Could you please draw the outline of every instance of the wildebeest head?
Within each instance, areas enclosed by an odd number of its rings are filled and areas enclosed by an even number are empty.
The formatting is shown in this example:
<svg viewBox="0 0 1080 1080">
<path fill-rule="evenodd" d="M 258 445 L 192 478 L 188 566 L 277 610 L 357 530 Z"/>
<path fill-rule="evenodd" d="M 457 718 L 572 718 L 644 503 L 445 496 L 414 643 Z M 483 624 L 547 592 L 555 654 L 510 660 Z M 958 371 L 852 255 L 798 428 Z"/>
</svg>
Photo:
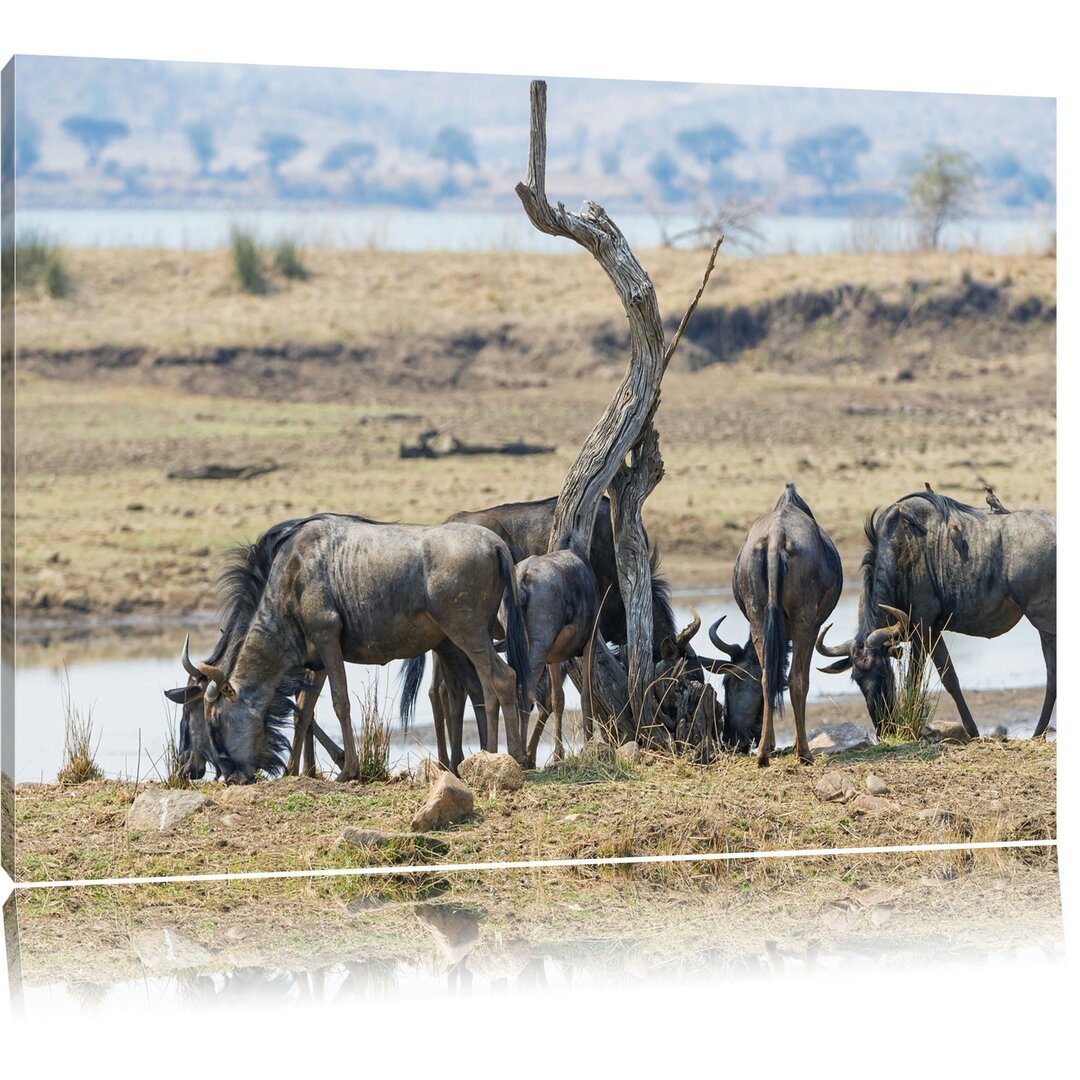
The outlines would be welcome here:
<svg viewBox="0 0 1080 1080">
<path fill-rule="evenodd" d="M 881 603 L 879 608 L 895 616 L 896 622 L 870 631 L 863 636 L 859 635 L 837 646 L 826 646 L 824 639 L 832 624 L 826 625 L 819 634 L 816 645 L 818 653 L 826 656 L 839 658 L 832 664 L 818 670 L 828 674 L 836 674 L 850 670 L 865 699 L 869 715 L 877 730 L 880 721 L 892 711 L 895 704 L 896 686 L 892 660 L 900 656 L 900 644 L 907 636 L 909 628 L 909 616 L 903 611 Z"/>
<path fill-rule="evenodd" d="M 202 779 L 205 774 L 209 755 L 207 751 L 203 702 L 204 692 L 208 681 L 192 664 L 187 685 L 164 691 L 166 697 L 171 701 L 182 706 L 177 748 L 181 774 L 191 779 Z"/>
<path fill-rule="evenodd" d="M 718 636 L 717 629 L 726 616 L 722 616 L 709 629 L 709 638 L 715 648 L 727 654 L 730 661 L 712 669 L 723 674 L 724 716 L 724 744 L 740 753 L 748 753 L 754 744 L 760 739 L 763 721 L 764 707 L 761 689 L 761 666 L 755 649 L 750 639 L 742 646 L 727 643 Z"/>
<path fill-rule="evenodd" d="M 203 775 L 207 759 L 212 762 L 228 784 L 253 782 L 257 770 L 276 771 L 280 769 L 281 739 L 275 728 L 268 727 L 265 707 L 251 696 L 240 695 L 222 669 L 207 662 L 192 662 L 189 652 L 189 639 L 185 638 L 182 661 L 189 676 L 188 687 L 166 692 L 172 701 L 184 701 L 190 742 L 185 768 L 190 775 Z"/>
</svg>

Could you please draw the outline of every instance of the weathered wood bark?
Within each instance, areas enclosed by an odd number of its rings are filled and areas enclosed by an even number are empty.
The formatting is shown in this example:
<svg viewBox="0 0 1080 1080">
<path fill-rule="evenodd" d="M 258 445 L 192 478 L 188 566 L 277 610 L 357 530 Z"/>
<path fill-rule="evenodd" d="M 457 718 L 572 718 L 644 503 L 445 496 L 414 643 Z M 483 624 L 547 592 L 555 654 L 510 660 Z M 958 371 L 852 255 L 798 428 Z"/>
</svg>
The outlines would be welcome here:
<svg viewBox="0 0 1080 1080">
<path fill-rule="evenodd" d="M 571 239 L 592 253 L 612 282 L 628 317 L 632 356 L 622 381 L 567 474 L 555 511 L 549 548 L 553 550 L 572 545 L 587 553 L 600 500 L 655 409 L 665 360 L 665 335 L 653 284 L 618 228 L 599 205 L 587 200 L 580 213 L 568 212 L 561 202 L 556 209 L 548 203 L 545 188 L 546 154 L 546 82 L 534 81 L 530 88 L 531 115 L 528 178 L 515 189 L 532 223 L 542 232 Z"/>
<path fill-rule="evenodd" d="M 609 277 L 624 308 L 629 323 L 631 354 L 627 370 L 611 401 L 585 443 L 567 475 L 557 503 L 549 545 L 550 551 L 570 546 L 587 553 L 598 505 L 606 489 L 610 495 L 620 589 L 627 615 L 628 651 L 625 669 L 604 649 L 596 649 L 594 693 L 598 714 L 606 714 L 618 737 L 633 737 L 644 722 L 652 722 L 646 702 L 653 673 L 653 623 L 649 555 L 641 515 L 643 503 L 663 475 L 663 463 L 652 418 L 658 404 L 662 377 L 711 273 L 722 237 L 717 239 L 700 290 L 667 348 L 654 286 L 619 229 L 600 206 L 588 200 L 578 214 L 548 204 L 545 187 L 546 157 L 546 83 L 534 80 L 530 89 L 530 141 L 528 175 L 515 189 L 532 223 L 541 231 L 573 240 L 591 252 Z"/>
</svg>

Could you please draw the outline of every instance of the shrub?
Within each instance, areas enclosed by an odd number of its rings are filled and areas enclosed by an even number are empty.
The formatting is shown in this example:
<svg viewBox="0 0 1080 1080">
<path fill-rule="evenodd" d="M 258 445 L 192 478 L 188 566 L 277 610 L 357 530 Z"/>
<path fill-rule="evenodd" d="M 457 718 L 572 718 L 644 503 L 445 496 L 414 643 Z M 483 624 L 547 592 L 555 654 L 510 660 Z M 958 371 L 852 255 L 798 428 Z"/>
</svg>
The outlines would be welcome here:
<svg viewBox="0 0 1080 1080">
<path fill-rule="evenodd" d="M 377 685 L 369 688 L 366 699 L 358 699 L 361 710 L 360 726 L 358 732 L 358 751 L 361 783 L 389 780 L 389 760 L 392 725 L 380 716 Z"/>
<path fill-rule="evenodd" d="M 240 285 L 244 291 L 254 295 L 265 295 L 269 290 L 269 284 L 262 268 L 262 257 L 253 233 L 235 226 L 231 231 L 230 240 L 231 253 L 235 272 Z"/>
<path fill-rule="evenodd" d="M 84 712 L 72 702 L 68 672 L 65 664 L 62 669 L 61 692 L 65 727 L 64 762 L 57 775 L 57 782 L 63 785 L 72 785 L 103 778 L 103 772 L 94 759 L 97 748 L 93 735 L 92 708 Z"/>
<path fill-rule="evenodd" d="M 933 717 L 937 708 L 937 696 L 931 687 L 932 674 L 930 665 L 926 660 L 933 647 L 929 631 L 925 631 L 926 637 L 919 642 L 920 648 L 916 650 L 909 641 L 897 662 L 895 699 L 891 710 L 879 718 L 878 733 L 880 738 L 891 741 L 913 742 L 918 740 L 924 727 Z"/>
<path fill-rule="evenodd" d="M 275 251 L 274 262 L 275 269 L 286 278 L 292 280 L 306 280 L 310 277 L 310 273 L 303 263 L 300 251 L 294 240 L 286 238 L 280 241 Z"/>
<path fill-rule="evenodd" d="M 61 299 L 69 296 L 72 290 L 72 281 L 63 250 L 43 233 L 32 232 L 25 235 L 16 245 L 16 265 L 17 283 L 20 287 L 33 288 L 43 285 L 47 294 L 52 298 Z"/>
</svg>

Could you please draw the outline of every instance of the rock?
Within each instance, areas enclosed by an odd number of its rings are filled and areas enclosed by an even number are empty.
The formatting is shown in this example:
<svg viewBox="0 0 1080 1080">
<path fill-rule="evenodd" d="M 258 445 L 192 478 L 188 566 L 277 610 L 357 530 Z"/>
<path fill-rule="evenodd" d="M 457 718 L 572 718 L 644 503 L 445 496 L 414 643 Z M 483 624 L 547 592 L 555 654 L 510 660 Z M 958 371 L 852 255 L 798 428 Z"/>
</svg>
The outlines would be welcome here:
<svg viewBox="0 0 1080 1080">
<path fill-rule="evenodd" d="M 878 796 L 883 796 L 889 794 L 890 789 L 883 779 L 871 773 L 866 775 L 865 784 L 867 789 L 871 795 Z"/>
<path fill-rule="evenodd" d="M 1003 724 L 995 724 L 989 729 L 983 737 L 990 740 L 1005 741 L 1008 739 L 1008 732 L 1007 727 Z"/>
<path fill-rule="evenodd" d="M 219 824 L 227 828 L 233 828 L 240 824 L 241 820 L 237 814 L 229 813 L 222 816 L 219 820 Z"/>
<path fill-rule="evenodd" d="M 639 744 L 635 740 L 630 740 L 620 745 L 616 752 L 616 757 L 626 761 L 634 761 L 639 758 L 641 751 Z"/>
<path fill-rule="evenodd" d="M 815 785 L 815 793 L 823 801 L 845 802 L 857 794 L 857 790 L 852 782 L 844 773 L 835 770 L 824 773 Z"/>
<path fill-rule="evenodd" d="M 481 751 L 465 759 L 459 767 L 460 776 L 474 789 L 482 792 L 499 791 L 512 791 L 521 789 L 525 783 L 525 777 L 520 765 L 509 754 Z"/>
<path fill-rule="evenodd" d="M 485 942 L 471 952 L 465 962 L 465 966 L 474 977 L 487 981 L 516 978 L 527 965 L 531 956 L 531 947 L 525 939 L 516 938 L 511 940 Z"/>
<path fill-rule="evenodd" d="M 162 974 L 206 966 L 213 958 L 213 953 L 180 933 L 164 927 L 164 929 L 147 929 L 136 931 L 131 938 L 132 947 L 142 963 L 153 972 Z"/>
<path fill-rule="evenodd" d="M 418 920 L 431 935 L 443 960 L 450 966 L 457 964 L 475 948 L 479 941 L 479 926 L 484 917 L 484 911 L 448 904 L 420 904 L 413 909 Z"/>
<path fill-rule="evenodd" d="M 932 742 L 942 742 L 962 744 L 966 744 L 971 741 L 971 737 L 958 719 L 948 719 L 935 717 L 925 724 L 920 734 L 920 738 Z"/>
<path fill-rule="evenodd" d="M 895 804 L 890 800 L 866 794 L 858 794 L 850 801 L 849 808 L 854 814 L 875 812 L 892 809 Z"/>
<path fill-rule="evenodd" d="M 834 754 L 848 751 L 869 749 L 877 741 L 860 725 L 849 722 L 845 722 L 815 730 L 808 735 L 809 747 L 812 753 Z"/>
<path fill-rule="evenodd" d="M 208 796 L 199 792 L 184 790 L 149 789 L 139 795 L 128 811 L 126 822 L 128 830 L 136 832 L 150 832 L 163 831 L 200 810 L 211 801 Z"/>
<path fill-rule="evenodd" d="M 464 782 L 448 772 L 444 772 L 432 788 L 424 805 L 414 816 L 411 823 L 411 829 L 417 833 L 442 828 L 449 824 L 459 822 L 472 815 L 474 808 L 474 799 L 472 791 Z"/>
<path fill-rule="evenodd" d="M 870 913 L 870 920 L 873 926 L 880 927 L 884 925 L 892 919 L 894 912 L 894 908 L 890 905 L 882 905 L 873 908 Z"/>
<path fill-rule="evenodd" d="M 354 847 L 369 848 L 383 848 L 388 846 L 393 842 L 394 838 L 391 834 L 383 833 L 375 830 L 361 829 L 347 827 L 342 834 L 341 843 Z"/>
<path fill-rule="evenodd" d="M 432 784 L 436 782 L 441 774 L 445 771 L 437 760 L 432 758 L 425 758 L 417 767 L 415 774 L 415 778 L 418 783 L 427 784 Z"/>
</svg>

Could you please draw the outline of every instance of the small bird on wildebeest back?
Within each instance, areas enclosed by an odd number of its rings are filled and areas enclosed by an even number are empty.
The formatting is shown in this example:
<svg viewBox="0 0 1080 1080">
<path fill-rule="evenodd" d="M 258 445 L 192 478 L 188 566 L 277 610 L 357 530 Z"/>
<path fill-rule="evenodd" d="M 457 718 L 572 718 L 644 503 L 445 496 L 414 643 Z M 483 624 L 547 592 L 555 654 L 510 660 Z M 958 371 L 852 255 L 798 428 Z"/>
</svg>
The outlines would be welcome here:
<svg viewBox="0 0 1080 1080">
<path fill-rule="evenodd" d="M 933 490 L 929 482 L 924 481 L 924 486 L 927 493 L 933 493 Z"/>
<path fill-rule="evenodd" d="M 994 493 L 993 489 L 988 485 L 984 485 L 984 489 L 987 493 L 986 497 L 986 501 L 993 514 L 1005 514 L 1009 513 Z"/>
</svg>

